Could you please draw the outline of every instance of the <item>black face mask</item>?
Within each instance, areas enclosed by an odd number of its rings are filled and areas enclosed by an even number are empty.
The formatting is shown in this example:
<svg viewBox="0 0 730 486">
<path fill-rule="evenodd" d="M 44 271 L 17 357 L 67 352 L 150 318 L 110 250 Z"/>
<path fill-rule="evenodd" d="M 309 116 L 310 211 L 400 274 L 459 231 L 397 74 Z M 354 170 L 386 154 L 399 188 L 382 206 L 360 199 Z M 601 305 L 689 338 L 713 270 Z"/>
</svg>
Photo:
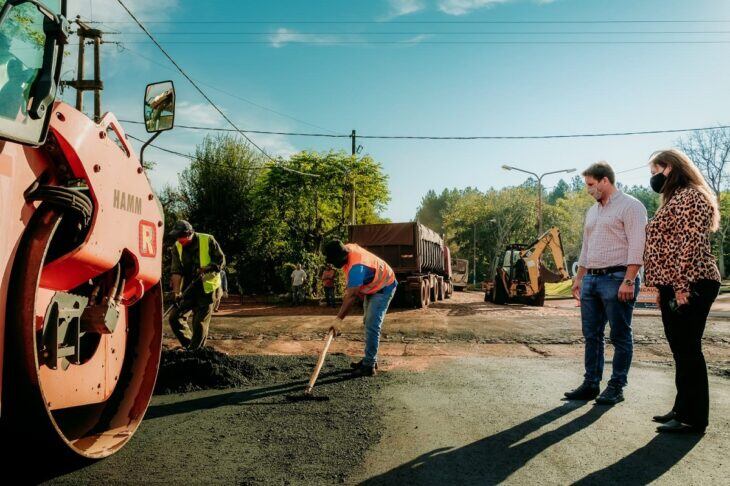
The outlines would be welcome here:
<svg viewBox="0 0 730 486">
<path fill-rule="evenodd" d="M 650 180 L 650 185 L 653 190 L 657 193 L 661 193 L 664 186 L 666 184 L 667 176 L 660 172 L 652 176 Z"/>
</svg>

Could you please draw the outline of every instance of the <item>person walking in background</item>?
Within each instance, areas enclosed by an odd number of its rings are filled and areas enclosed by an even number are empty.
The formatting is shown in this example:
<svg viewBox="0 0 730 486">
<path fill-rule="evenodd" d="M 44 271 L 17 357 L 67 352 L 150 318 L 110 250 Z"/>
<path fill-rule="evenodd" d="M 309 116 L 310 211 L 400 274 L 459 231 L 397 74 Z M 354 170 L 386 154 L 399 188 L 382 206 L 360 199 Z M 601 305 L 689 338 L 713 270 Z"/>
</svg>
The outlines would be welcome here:
<svg viewBox="0 0 730 486">
<path fill-rule="evenodd" d="M 580 300 L 581 308 L 582 331 L 585 341 L 584 363 L 585 367 L 584 382 L 580 387 L 564 394 L 566 398 L 574 400 L 590 400 L 597 397 L 596 403 L 613 405 L 624 400 L 623 389 L 627 384 L 627 378 L 633 355 L 632 316 L 639 285 L 638 273 L 642 265 L 647 217 L 647 211 L 640 201 L 623 193 L 615 187 L 615 173 L 607 162 L 599 162 L 590 166 L 583 174 L 588 191 L 597 201 L 587 212 L 578 271 L 572 287 L 574 297 Z M 604 366 L 605 327 L 607 320 L 611 327 L 610 338 L 615 350 L 613 360 L 613 372 L 605 390 L 598 397 Z"/>
<path fill-rule="evenodd" d="M 292 299 L 293 305 L 298 305 L 304 303 L 304 283 L 307 277 L 306 272 L 302 268 L 302 264 L 297 264 L 295 270 L 291 273 L 292 295 Z"/>
<path fill-rule="evenodd" d="M 661 194 L 661 204 L 654 217 L 647 227 L 647 240 L 645 254 L 645 276 L 647 285 L 656 286 L 659 291 L 658 303 L 660 307 L 665 333 L 675 361 L 675 380 L 677 392 L 674 404 L 669 413 L 652 417 L 655 422 L 663 423 L 656 431 L 672 433 L 703 433 L 708 424 L 709 406 L 709 389 L 706 364 L 702 350 L 702 338 L 710 309 L 719 292 L 721 276 L 711 250 L 710 233 L 718 230 L 720 217 L 716 199 L 700 171 L 685 154 L 677 150 L 665 150 L 655 154 L 650 161 L 651 178 L 650 182 L 652 189 Z"/>
<path fill-rule="evenodd" d="M 336 277 L 337 273 L 332 264 L 327 264 L 321 276 L 322 285 L 324 290 L 326 301 L 328 307 L 335 307 L 335 291 Z"/>
</svg>

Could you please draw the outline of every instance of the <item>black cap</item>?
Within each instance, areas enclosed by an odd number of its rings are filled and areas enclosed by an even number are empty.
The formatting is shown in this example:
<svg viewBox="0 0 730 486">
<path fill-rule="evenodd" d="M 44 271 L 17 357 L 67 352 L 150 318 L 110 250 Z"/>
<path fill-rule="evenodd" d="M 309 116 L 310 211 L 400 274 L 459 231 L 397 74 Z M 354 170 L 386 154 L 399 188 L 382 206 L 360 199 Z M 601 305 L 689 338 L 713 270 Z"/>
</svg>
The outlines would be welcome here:
<svg viewBox="0 0 730 486">
<path fill-rule="evenodd" d="M 167 234 L 172 237 L 177 238 L 187 234 L 192 234 L 194 231 L 193 227 L 188 221 L 184 220 L 178 220 L 174 225 L 172 230 Z"/>
<path fill-rule="evenodd" d="M 347 262 L 348 250 L 340 240 L 332 240 L 325 244 L 324 251 L 326 262 L 338 267 L 343 267 Z"/>
</svg>

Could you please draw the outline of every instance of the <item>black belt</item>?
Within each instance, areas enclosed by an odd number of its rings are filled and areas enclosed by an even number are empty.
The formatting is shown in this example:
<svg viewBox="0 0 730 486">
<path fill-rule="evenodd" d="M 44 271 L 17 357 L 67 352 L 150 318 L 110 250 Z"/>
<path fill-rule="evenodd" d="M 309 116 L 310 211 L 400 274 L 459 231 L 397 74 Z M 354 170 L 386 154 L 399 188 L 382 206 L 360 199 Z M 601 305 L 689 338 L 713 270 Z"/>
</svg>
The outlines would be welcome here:
<svg viewBox="0 0 730 486">
<path fill-rule="evenodd" d="M 596 269 L 587 269 L 587 273 L 591 275 L 606 275 L 612 273 L 624 271 L 623 272 L 627 271 L 627 266 L 613 266 L 611 267 L 602 268 Z"/>
</svg>

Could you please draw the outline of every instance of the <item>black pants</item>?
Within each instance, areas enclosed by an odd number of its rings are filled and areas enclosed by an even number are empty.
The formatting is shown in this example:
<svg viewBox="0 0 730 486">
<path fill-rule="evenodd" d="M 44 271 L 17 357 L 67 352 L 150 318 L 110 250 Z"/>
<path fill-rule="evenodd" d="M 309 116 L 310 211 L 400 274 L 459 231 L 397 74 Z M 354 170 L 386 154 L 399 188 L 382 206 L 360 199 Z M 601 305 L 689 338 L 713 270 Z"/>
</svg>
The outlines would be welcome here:
<svg viewBox="0 0 730 486">
<path fill-rule="evenodd" d="M 702 348 L 702 338 L 710 309 L 718 294 L 720 283 L 712 280 L 700 280 L 692 285 L 688 305 L 680 307 L 675 312 L 670 309 L 669 302 L 676 296 L 671 286 L 659 286 L 662 319 L 665 331 L 675 362 L 675 380 L 677 393 L 673 410 L 680 422 L 702 428 L 707 427 L 709 410 L 709 394 L 707 370 Z"/>
</svg>

